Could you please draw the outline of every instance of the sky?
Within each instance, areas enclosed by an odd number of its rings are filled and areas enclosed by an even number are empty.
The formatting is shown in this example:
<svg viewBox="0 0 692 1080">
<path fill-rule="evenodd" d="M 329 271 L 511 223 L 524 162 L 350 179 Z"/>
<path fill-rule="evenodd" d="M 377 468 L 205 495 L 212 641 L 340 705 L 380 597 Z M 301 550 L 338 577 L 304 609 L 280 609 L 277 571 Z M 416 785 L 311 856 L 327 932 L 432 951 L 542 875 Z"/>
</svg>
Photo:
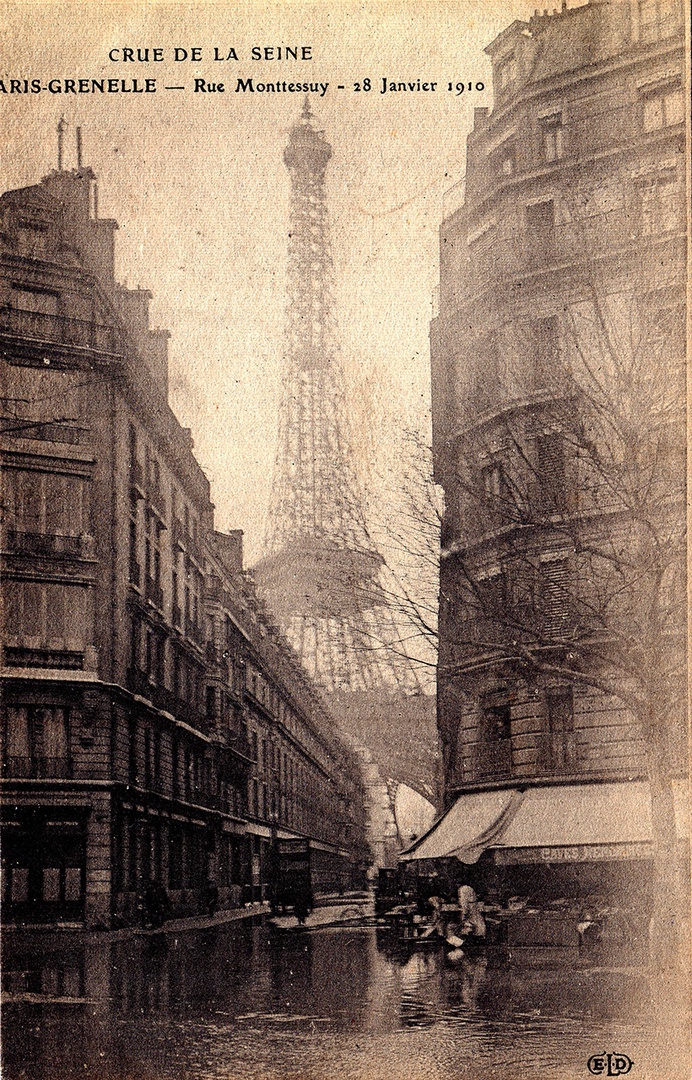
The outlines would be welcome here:
<svg viewBox="0 0 692 1080">
<path fill-rule="evenodd" d="M 273 469 L 281 381 L 289 180 L 281 154 L 302 106 L 301 93 L 235 92 L 239 77 L 256 83 L 328 82 L 327 92 L 311 97 L 311 110 L 334 150 L 327 177 L 334 273 L 334 303 L 349 402 L 356 463 L 371 511 L 376 515 L 396 484 L 401 431 L 429 426 L 429 328 L 438 276 L 438 229 L 443 216 L 459 202 L 466 143 L 475 107 L 492 107 L 489 61 L 482 49 L 516 18 L 528 19 L 535 5 L 525 0 L 482 0 L 290 3 L 99 3 L 94 0 L 47 3 L 19 0 L 0 4 L 0 79 L 9 91 L 11 79 L 126 79 L 157 79 L 155 94 L 0 94 L 0 180 L 3 190 L 34 183 L 57 165 L 57 124 L 62 115 L 67 122 L 65 168 L 75 167 L 75 126 L 83 127 L 84 160 L 99 178 L 99 216 L 116 218 L 116 275 L 122 283 L 152 290 L 151 324 L 170 330 L 170 403 L 183 425 L 192 428 L 196 455 L 211 482 L 218 528 L 244 528 L 248 562 L 261 554 Z M 252 60 L 251 50 L 288 46 L 310 49 L 311 60 Z M 381 91 L 383 82 L 437 82 L 435 91 Z M 122 49 L 150 49 L 149 61 L 122 62 Z M 194 92 L 195 78 L 225 86 L 224 92 Z M 233 49 L 239 60 L 213 60 L 215 48 L 223 58 Z M 163 60 L 153 61 L 154 48 L 162 49 Z"/>
</svg>

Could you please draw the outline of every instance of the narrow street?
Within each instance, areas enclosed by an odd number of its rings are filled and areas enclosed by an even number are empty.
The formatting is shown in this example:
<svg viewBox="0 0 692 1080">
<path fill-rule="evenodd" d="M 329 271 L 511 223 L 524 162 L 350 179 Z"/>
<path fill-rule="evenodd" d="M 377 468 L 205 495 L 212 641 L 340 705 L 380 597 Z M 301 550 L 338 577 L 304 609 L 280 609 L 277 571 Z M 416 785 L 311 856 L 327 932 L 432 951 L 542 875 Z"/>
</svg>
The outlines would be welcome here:
<svg viewBox="0 0 692 1080">
<path fill-rule="evenodd" d="M 79 1076 L 124 1080 L 297 1078 L 315 1080 L 330 1077 L 407 1080 L 413 1077 L 446 1078 L 586 1077 L 591 1055 L 612 1052 L 629 1056 L 634 1078 L 688 1075 L 671 1029 L 663 1056 L 652 1045 L 648 983 L 642 969 L 562 949 L 524 950 L 451 957 L 441 947 L 403 947 L 391 930 L 371 925 L 328 925 L 321 910 L 314 926 L 299 930 L 290 916 L 276 926 L 264 915 L 194 929 L 112 935 L 28 932 L 8 933 L 4 952 L 3 1073 L 6 1080 L 67 1080 Z"/>
</svg>

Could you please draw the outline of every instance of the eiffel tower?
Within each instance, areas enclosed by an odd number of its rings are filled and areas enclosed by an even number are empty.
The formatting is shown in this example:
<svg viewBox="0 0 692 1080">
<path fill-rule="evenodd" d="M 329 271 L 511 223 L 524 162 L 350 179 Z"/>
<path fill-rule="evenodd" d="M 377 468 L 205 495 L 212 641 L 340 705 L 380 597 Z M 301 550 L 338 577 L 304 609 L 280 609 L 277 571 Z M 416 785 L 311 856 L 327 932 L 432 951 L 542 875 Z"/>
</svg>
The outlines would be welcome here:
<svg viewBox="0 0 692 1080">
<path fill-rule="evenodd" d="M 273 490 L 265 548 L 268 555 L 254 568 L 257 585 L 312 678 L 328 693 L 370 692 L 409 693 L 419 689 L 414 665 L 407 658 L 382 583 L 383 561 L 368 533 L 360 490 L 354 467 L 344 389 L 344 376 L 335 326 L 331 288 L 332 263 L 324 176 L 333 152 L 322 131 L 316 129 L 307 98 L 299 122 L 292 127 L 284 156 L 291 183 L 283 384 Z"/>
</svg>

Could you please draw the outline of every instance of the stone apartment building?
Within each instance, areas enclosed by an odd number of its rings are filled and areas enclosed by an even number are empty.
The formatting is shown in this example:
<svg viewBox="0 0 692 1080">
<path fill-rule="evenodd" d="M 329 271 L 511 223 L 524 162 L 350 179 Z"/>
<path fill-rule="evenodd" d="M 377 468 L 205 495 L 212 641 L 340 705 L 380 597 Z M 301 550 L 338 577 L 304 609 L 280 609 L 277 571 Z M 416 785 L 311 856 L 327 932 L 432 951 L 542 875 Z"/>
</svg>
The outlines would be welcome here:
<svg viewBox="0 0 692 1080">
<path fill-rule="evenodd" d="M 538 881 L 538 866 L 579 865 L 582 876 L 603 876 L 606 863 L 622 867 L 651 856 L 649 789 L 653 745 L 665 776 L 682 775 L 684 763 L 684 315 L 686 181 L 685 76 L 682 5 L 673 0 L 592 0 L 510 25 L 486 48 L 493 65 L 494 107 L 476 109 L 467 149 L 464 201 L 440 226 L 440 310 L 431 327 L 434 464 L 446 498 L 440 585 L 439 727 L 444 757 L 446 824 L 411 852 L 411 857 L 462 853 L 463 861 L 501 865 L 510 891 L 526 891 Z M 646 709 L 646 670 L 657 663 L 661 693 L 651 716 Z"/>
<path fill-rule="evenodd" d="M 181 427 L 167 403 L 167 332 L 149 327 L 149 292 L 124 288 L 114 280 L 114 221 L 97 218 L 95 175 L 82 168 L 53 172 L 36 185 L 0 196 L 0 342 L 2 349 L 2 583 L 4 615 L 2 673 L 2 793 L 3 915 L 6 922 L 50 923 L 68 920 L 96 928 L 134 922 L 145 883 L 155 878 L 167 888 L 174 914 L 202 911 L 208 881 L 216 883 L 222 907 L 265 898 L 270 887 L 273 845 L 277 838 L 309 837 L 322 890 L 348 886 L 367 866 L 362 794 L 355 761 L 332 735 L 333 721 L 257 598 L 242 563 L 242 534 L 215 532 L 208 482 L 194 456 L 190 431 Z"/>
</svg>

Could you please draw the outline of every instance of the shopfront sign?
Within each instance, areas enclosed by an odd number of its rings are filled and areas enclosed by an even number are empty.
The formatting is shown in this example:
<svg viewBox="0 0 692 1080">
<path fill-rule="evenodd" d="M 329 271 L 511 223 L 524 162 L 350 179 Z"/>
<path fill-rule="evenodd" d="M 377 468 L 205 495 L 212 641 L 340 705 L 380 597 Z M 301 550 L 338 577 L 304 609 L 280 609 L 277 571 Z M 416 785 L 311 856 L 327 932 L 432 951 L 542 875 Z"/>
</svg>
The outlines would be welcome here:
<svg viewBox="0 0 692 1080">
<path fill-rule="evenodd" d="M 651 857 L 651 845 L 647 842 L 633 843 L 603 844 L 504 849 L 494 849 L 495 863 L 499 865 L 512 865 L 522 863 L 548 863 L 646 859 Z"/>
</svg>

